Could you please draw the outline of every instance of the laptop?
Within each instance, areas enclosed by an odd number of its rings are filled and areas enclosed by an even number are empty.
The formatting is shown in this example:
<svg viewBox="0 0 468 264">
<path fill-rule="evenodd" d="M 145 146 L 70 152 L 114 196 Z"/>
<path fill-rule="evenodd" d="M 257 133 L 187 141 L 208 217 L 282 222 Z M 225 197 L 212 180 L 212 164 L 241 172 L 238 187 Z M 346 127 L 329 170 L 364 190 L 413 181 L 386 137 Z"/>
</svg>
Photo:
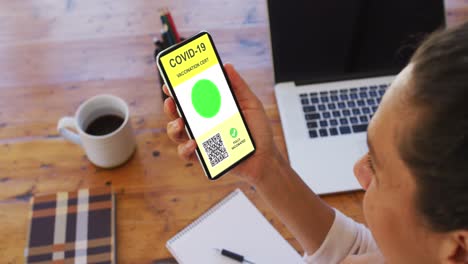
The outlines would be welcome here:
<svg viewBox="0 0 468 264">
<path fill-rule="evenodd" d="M 390 1 L 364 0 L 340 1 L 336 0 L 320 1 L 292 0 L 286 1 L 268 0 L 268 7 L 275 80 L 275 92 L 290 162 L 292 167 L 312 190 L 318 194 L 327 194 L 361 189 L 353 174 L 354 163 L 367 152 L 366 132 L 369 121 L 377 109 L 382 97 L 394 78 L 404 67 L 419 44 L 427 34 L 445 26 L 445 16 L 443 0 L 394 0 Z"/>
</svg>

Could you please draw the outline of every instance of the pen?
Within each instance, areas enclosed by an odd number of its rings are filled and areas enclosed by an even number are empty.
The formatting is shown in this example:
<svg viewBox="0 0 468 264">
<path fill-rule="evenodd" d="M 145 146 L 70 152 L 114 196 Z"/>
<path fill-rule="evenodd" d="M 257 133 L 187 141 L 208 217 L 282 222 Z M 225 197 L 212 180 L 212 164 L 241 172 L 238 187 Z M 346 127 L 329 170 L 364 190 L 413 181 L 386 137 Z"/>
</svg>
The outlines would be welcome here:
<svg viewBox="0 0 468 264">
<path fill-rule="evenodd" d="M 170 46 L 174 44 L 176 44 L 176 40 L 170 24 L 169 22 L 166 14 L 164 14 L 161 16 L 161 20 L 163 24 L 163 28 L 168 34 L 168 38 L 170 42 L 169 45 Z"/>
<path fill-rule="evenodd" d="M 171 28 L 174 35 L 174 36 L 176 43 L 179 43 L 180 41 L 180 37 L 176 27 L 174 21 L 170 12 L 168 10 L 166 14 L 168 22 Z"/>
<path fill-rule="evenodd" d="M 254 264 L 254 262 L 248 260 L 243 256 L 233 252 L 229 251 L 225 249 L 221 249 L 213 248 L 218 252 L 219 252 L 224 256 L 232 259 L 242 263 L 247 263 Z"/>
</svg>

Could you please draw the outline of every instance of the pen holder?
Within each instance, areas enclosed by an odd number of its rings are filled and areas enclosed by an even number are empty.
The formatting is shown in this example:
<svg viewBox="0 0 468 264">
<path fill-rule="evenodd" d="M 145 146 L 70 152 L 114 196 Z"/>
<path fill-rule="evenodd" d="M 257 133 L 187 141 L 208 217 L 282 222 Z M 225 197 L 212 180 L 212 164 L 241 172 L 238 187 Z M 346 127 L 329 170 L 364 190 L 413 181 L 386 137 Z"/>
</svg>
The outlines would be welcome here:
<svg viewBox="0 0 468 264">
<path fill-rule="evenodd" d="M 160 40 L 154 40 L 155 49 L 154 52 L 154 60 L 156 64 L 156 67 L 158 67 L 157 64 L 157 57 L 159 53 L 170 46 L 168 43 Z M 160 86 L 159 86 L 162 90 L 162 86 L 164 83 L 163 79 L 158 69 L 156 69 L 159 77 L 160 82 Z M 163 102 L 168 97 L 161 89 L 162 98 Z M 184 38 L 179 39 L 182 41 L 186 39 Z"/>
</svg>

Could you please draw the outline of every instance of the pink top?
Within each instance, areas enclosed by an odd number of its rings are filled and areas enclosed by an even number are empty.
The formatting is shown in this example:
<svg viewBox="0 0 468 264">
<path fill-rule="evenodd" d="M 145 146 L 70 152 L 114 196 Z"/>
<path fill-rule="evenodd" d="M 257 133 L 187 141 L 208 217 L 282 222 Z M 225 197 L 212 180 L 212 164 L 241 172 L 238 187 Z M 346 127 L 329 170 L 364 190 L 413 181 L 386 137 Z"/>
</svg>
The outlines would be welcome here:
<svg viewBox="0 0 468 264">
<path fill-rule="evenodd" d="M 335 209 L 335 218 L 333 224 L 328 233 L 323 243 L 317 251 L 311 255 L 305 254 L 304 259 L 305 263 L 310 263 L 319 264 L 323 263 L 327 264 L 340 263 L 345 258 L 350 255 L 359 255 L 367 253 L 379 251 L 379 250 L 371 233 L 364 225 L 356 222 L 352 219 L 346 216 L 339 211 Z"/>
</svg>

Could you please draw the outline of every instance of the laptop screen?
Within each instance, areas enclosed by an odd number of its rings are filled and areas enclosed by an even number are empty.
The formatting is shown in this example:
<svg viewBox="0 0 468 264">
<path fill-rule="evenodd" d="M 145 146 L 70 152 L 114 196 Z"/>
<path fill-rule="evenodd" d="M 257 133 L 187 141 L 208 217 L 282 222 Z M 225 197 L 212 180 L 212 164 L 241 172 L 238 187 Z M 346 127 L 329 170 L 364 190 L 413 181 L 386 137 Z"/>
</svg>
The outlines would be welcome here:
<svg viewBox="0 0 468 264">
<path fill-rule="evenodd" d="M 371 0 L 349 0 L 345 1 L 331 0 L 324 1 L 292 0 L 284 1 L 268 0 L 272 48 L 276 83 L 290 81 L 294 81 L 299 84 L 355 78 L 397 73 L 406 65 L 414 51 L 423 38 L 429 33 L 444 26 L 445 17 L 444 12 L 443 0 L 393 0 L 389 1 Z"/>
</svg>

